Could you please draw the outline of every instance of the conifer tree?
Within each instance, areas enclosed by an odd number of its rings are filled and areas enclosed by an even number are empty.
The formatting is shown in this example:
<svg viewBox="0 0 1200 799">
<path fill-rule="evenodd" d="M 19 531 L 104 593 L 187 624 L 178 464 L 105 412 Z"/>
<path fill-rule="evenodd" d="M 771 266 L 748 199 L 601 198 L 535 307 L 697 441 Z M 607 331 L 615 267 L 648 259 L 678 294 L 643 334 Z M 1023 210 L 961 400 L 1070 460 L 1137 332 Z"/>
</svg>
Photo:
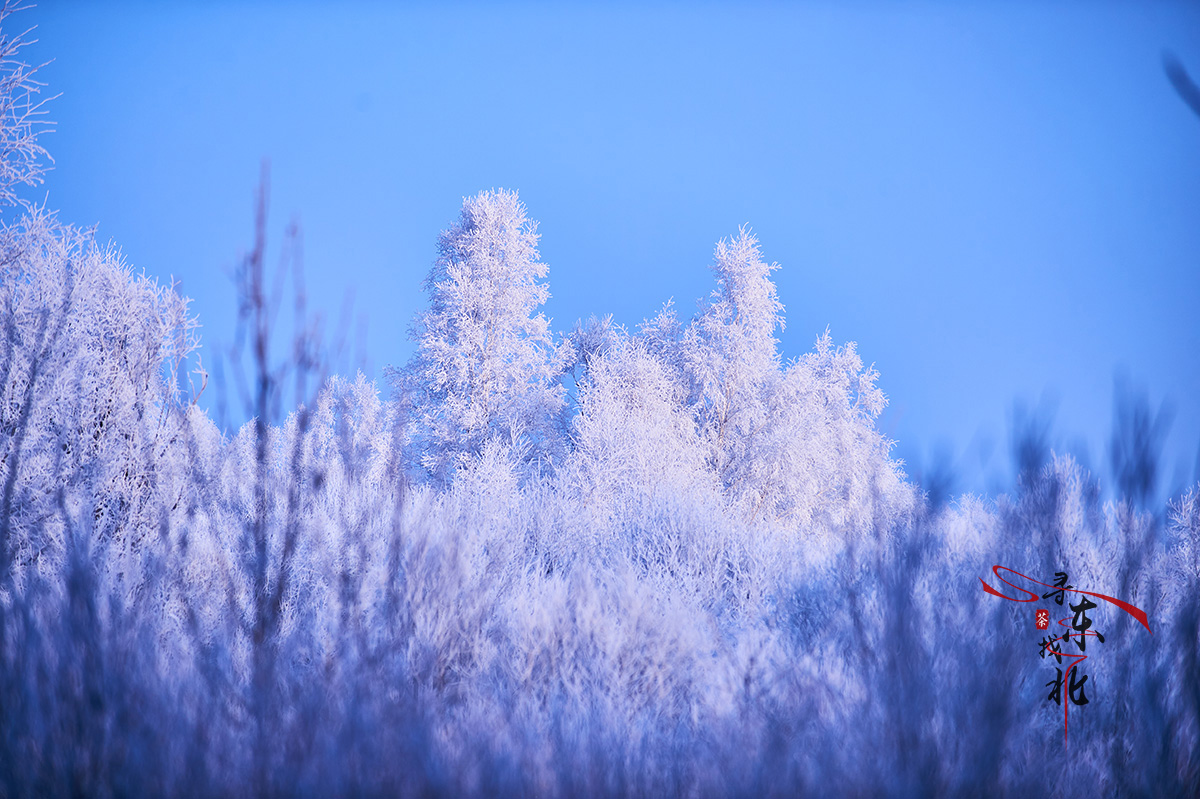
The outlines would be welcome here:
<svg viewBox="0 0 1200 799">
<path fill-rule="evenodd" d="M 779 377 L 780 362 L 775 331 L 783 327 L 782 307 L 769 274 L 779 266 L 763 262 L 757 239 L 744 227 L 736 237 L 721 240 L 716 247 L 712 269 L 718 281 L 707 306 L 683 334 L 681 359 L 691 383 L 691 402 L 708 449 L 710 463 L 724 486 L 736 493 L 742 488 L 743 473 L 755 455 L 754 444 L 769 421 L 766 396 Z"/>
<path fill-rule="evenodd" d="M 559 447 L 564 388 L 558 383 L 565 357 L 552 338 L 547 318 L 534 311 L 550 297 L 544 281 L 549 269 L 538 257 L 536 223 L 528 219 L 515 191 L 486 191 L 464 201 L 459 221 L 439 237 L 438 257 L 424 284 L 430 298 L 429 309 L 417 317 L 411 331 L 419 349 L 399 381 L 413 407 L 415 459 L 436 484 L 451 480 L 455 467 L 479 453 L 490 439 L 510 447 L 520 460 L 532 465 L 553 458 Z"/>
</svg>

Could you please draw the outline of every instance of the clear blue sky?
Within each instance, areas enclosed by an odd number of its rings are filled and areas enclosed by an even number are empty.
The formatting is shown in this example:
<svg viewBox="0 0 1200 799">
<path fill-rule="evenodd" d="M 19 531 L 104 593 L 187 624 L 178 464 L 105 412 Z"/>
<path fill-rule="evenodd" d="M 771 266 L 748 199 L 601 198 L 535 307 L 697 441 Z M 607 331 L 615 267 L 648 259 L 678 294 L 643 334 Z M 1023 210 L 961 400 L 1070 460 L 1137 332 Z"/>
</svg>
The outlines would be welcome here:
<svg viewBox="0 0 1200 799">
<path fill-rule="evenodd" d="M 916 471 L 941 447 L 953 454 L 963 489 L 986 490 L 1008 480 L 1008 415 L 1014 399 L 1054 398 L 1056 445 L 1085 448 L 1092 465 L 1104 465 L 1116 369 L 1173 406 L 1168 479 L 1193 479 L 1200 426 L 1200 125 L 1163 76 L 1162 52 L 1169 49 L 1200 80 L 1200 3 L 859 3 L 565 7 L 546 2 L 392 7 L 388 4 L 79 3 L 61 1 L 21 13 L 14 22 L 38 25 L 34 60 L 55 59 L 40 75 L 60 97 L 49 108 L 58 130 L 45 140 L 57 163 L 44 189 L 66 221 L 98 225 L 138 270 L 181 280 L 210 346 L 232 340 L 233 291 L 226 273 L 251 243 L 252 197 L 261 157 L 272 161 L 272 234 L 295 214 L 304 228 L 307 278 L 315 304 L 336 318 L 347 288 L 369 321 L 367 352 L 372 373 L 408 359 L 407 324 L 424 301 L 418 286 L 433 260 L 436 234 L 455 218 L 462 196 L 493 187 L 517 188 L 540 227 L 553 297 L 546 309 L 558 330 L 594 313 L 633 326 L 672 296 L 685 313 L 712 288 L 708 269 L 714 241 L 749 222 L 772 261 L 788 322 L 781 344 L 787 357 L 802 354 L 826 326 L 876 364 L 891 405 L 881 424 Z"/>
</svg>

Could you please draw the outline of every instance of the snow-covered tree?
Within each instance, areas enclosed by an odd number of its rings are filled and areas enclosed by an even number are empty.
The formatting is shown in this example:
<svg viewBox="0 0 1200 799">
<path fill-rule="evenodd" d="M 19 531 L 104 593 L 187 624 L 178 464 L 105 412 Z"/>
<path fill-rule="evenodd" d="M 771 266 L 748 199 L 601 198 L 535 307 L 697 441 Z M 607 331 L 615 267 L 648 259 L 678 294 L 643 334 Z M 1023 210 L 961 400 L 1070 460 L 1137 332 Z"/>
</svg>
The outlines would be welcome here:
<svg viewBox="0 0 1200 799">
<path fill-rule="evenodd" d="M 707 306 L 682 335 L 681 361 L 691 381 L 691 402 L 703 437 L 709 449 L 709 461 L 724 486 L 736 494 L 749 487 L 745 485 L 745 467 L 758 456 L 754 448 L 763 431 L 772 421 L 768 413 L 767 396 L 779 378 L 780 359 L 777 350 L 776 330 L 783 327 L 782 307 L 769 274 L 779 266 L 763 262 L 757 239 L 744 227 L 736 237 L 721 240 L 716 247 L 712 269 L 718 281 Z"/>
<path fill-rule="evenodd" d="M 83 519 L 99 541 L 133 546 L 157 527 L 162 504 L 173 508 L 182 493 L 183 442 L 179 434 L 183 409 L 179 370 L 198 345 L 195 320 L 188 315 L 186 299 L 145 277 L 134 277 L 116 249 L 98 246 L 90 236 L 38 212 L 0 230 L 0 471 L 3 489 L 1 512 L 10 554 L 17 564 L 52 563 L 63 553 L 61 506 Z"/>
<path fill-rule="evenodd" d="M 835 346 L 827 330 L 810 352 L 784 365 L 775 339 L 783 309 L 756 241 L 746 230 L 716 246 L 717 289 L 695 318 L 681 325 L 670 303 L 632 336 L 609 318 L 587 323 L 557 345 L 537 308 L 548 298 L 535 228 L 512 192 L 489 192 L 467 200 L 426 283 L 432 304 L 413 326 L 419 349 L 389 403 L 364 376 L 323 380 L 311 403 L 277 413 L 279 367 L 268 359 L 272 315 L 263 280 L 265 195 L 260 194 L 257 244 L 239 274 L 242 324 L 254 354 L 255 418 L 229 438 L 181 391 L 180 368 L 198 343 L 184 298 L 129 269 L 117 251 L 33 208 L 0 234 L 0 797 L 76 795 L 321 796 L 887 795 L 1077 793 L 1079 785 L 1109 785 L 1116 794 L 1200 796 L 1200 486 L 1174 503 L 1169 520 L 1125 502 L 1101 507 L 1099 486 L 1069 457 L 1027 475 L 1015 500 L 966 500 L 924 512 L 874 424 L 885 399 L 853 345 Z M 1108 639 L 1094 668 L 1082 756 L 1056 755 L 1060 712 L 1042 701 L 1048 661 L 1017 655 L 1008 635 L 1014 608 L 979 589 L 992 562 L 1040 577 L 1069 568 L 1072 582 L 1146 607 L 1155 632 L 1098 615 Z M 26 112 L 3 104 L 30 74 L 0 63 L 0 201 L 32 174 Z M 1127 415 L 1118 469 L 1146 501 L 1157 452 L 1148 413 Z M 301 323 L 292 354 L 299 397 L 324 348 Z M 578 389 L 573 420 L 564 425 L 564 381 Z M 413 486 L 407 456 L 433 480 Z M 1 62 L 15 41 L 0 35 Z"/>
<path fill-rule="evenodd" d="M 875 421 L 887 402 L 883 392 L 874 384 L 879 372 L 864 365 L 853 342 L 837 347 L 827 329 L 816 341 L 814 350 L 789 364 L 767 398 L 768 415 L 772 420 L 757 441 L 759 455 L 747 463 L 748 482 L 756 488 L 755 502 L 767 513 L 806 525 L 818 522 L 843 534 L 871 530 L 881 535 L 914 506 L 914 496 L 897 462 L 889 459 L 890 443 L 876 428 Z"/>
<path fill-rule="evenodd" d="M 744 227 L 736 236 L 718 242 L 712 267 L 718 285 L 697 317 L 681 330 L 670 307 L 641 330 L 648 346 L 677 371 L 689 388 L 687 399 L 707 453 L 707 462 L 729 498 L 751 519 L 774 519 L 809 526 L 816 523 L 839 530 L 878 520 L 876 502 L 888 506 L 889 517 L 912 503 L 895 464 L 888 459 L 888 446 L 873 424 L 886 400 L 874 383 L 877 372 L 864 367 L 852 344 L 835 348 L 827 332 L 818 339 L 815 351 L 784 367 L 775 334 L 784 326 L 783 308 L 770 275 L 779 265 L 764 262 L 757 239 Z"/>
<path fill-rule="evenodd" d="M 490 439 L 510 447 L 528 464 L 554 457 L 561 444 L 559 433 L 564 391 L 558 379 L 564 368 L 565 351 L 556 346 L 546 318 L 535 310 L 550 297 L 544 281 L 549 268 L 538 257 L 536 228 L 514 191 L 488 191 L 464 200 L 460 220 L 439 238 L 437 259 L 424 284 L 429 296 L 429 309 L 416 318 L 411 333 L 419 349 L 403 374 L 392 374 L 411 404 L 416 459 L 436 483 L 446 483 L 466 457 L 478 455 Z"/>
<path fill-rule="evenodd" d="M 610 507 L 625 503 L 640 505 L 644 499 L 663 503 L 679 499 L 690 502 L 716 487 L 704 460 L 706 451 L 688 407 L 683 386 L 639 338 L 624 336 L 589 360 L 586 379 L 581 383 L 578 414 L 574 420 L 572 434 L 575 444 L 572 463 L 577 469 L 583 505 L 600 502 Z"/>
</svg>

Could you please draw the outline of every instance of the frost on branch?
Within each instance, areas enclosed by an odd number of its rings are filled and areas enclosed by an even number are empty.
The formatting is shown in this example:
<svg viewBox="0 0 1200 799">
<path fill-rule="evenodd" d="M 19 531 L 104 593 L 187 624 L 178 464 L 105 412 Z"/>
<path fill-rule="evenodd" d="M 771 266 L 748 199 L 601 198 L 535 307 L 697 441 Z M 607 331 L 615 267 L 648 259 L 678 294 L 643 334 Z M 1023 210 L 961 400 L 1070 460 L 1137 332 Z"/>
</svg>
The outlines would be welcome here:
<svg viewBox="0 0 1200 799">
<path fill-rule="evenodd" d="M 49 153 L 38 143 L 38 136 L 52 123 L 39 119 L 44 101 L 37 98 L 42 85 L 32 78 L 37 70 L 18 57 L 22 48 L 31 43 L 27 38 L 29 30 L 14 36 L 7 31 L 10 14 L 19 9 L 17 3 L 7 0 L 0 7 L 0 203 L 10 205 L 17 202 L 15 190 L 18 185 L 39 185 L 46 170 L 40 159 L 50 159 Z"/>
</svg>

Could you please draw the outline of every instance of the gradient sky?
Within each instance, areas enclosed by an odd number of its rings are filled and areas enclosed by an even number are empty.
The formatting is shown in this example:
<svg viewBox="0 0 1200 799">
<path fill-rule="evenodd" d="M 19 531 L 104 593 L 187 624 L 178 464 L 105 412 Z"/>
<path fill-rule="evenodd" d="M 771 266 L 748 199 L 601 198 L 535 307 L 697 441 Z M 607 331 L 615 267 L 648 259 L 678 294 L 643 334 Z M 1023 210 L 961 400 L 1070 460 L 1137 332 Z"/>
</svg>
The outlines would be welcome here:
<svg viewBox="0 0 1200 799">
<path fill-rule="evenodd" d="M 233 328 L 232 266 L 252 242 L 252 197 L 262 157 L 271 159 L 273 242 L 293 215 L 303 226 L 307 280 L 314 304 L 337 318 L 347 289 L 368 322 L 366 353 L 371 375 L 408 359 L 407 324 L 424 302 L 419 286 L 434 257 L 436 235 L 455 219 L 463 196 L 494 187 L 516 188 L 540 227 L 553 296 L 546 310 L 559 331 L 594 313 L 633 327 L 672 297 L 686 315 L 709 290 L 712 245 L 747 222 L 758 235 L 786 307 L 785 357 L 800 356 L 828 325 L 836 341 L 856 341 L 891 401 L 880 424 L 916 474 L 945 452 L 956 468 L 958 490 L 998 490 L 1009 481 L 1008 430 L 1014 399 L 1054 410 L 1056 448 L 1074 448 L 1103 473 L 1117 371 L 1174 409 L 1166 479 L 1176 485 L 1195 479 L 1200 418 L 1200 125 L 1164 77 L 1162 54 L 1170 50 L 1200 79 L 1200 3 L 862 3 L 568 7 L 545 3 L 392 7 L 384 4 L 78 3 L 59 0 L 19 14 L 11 25 L 38 25 L 30 60 L 55 60 L 41 71 L 58 129 L 44 141 L 57 161 L 44 189 L 65 221 L 97 226 L 100 239 L 118 242 L 134 269 L 183 282 L 209 347 L 229 345 Z"/>
</svg>

